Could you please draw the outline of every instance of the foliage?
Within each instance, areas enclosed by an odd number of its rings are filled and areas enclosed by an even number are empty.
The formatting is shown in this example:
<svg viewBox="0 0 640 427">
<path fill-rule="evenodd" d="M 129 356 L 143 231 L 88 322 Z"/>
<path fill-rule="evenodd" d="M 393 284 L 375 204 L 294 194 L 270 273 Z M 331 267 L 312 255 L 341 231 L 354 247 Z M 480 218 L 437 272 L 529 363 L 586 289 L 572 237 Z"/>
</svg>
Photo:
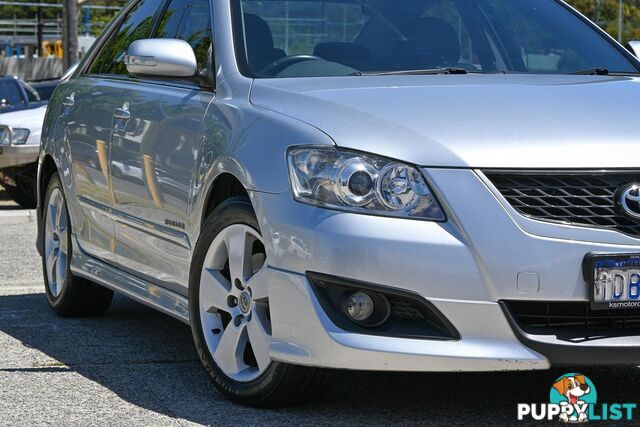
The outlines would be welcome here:
<svg viewBox="0 0 640 427">
<path fill-rule="evenodd" d="M 19 20 L 24 19 L 35 20 L 37 15 L 37 7 L 11 6 L 0 6 L 0 19 L 6 20 L 15 19 Z M 91 34 L 97 36 L 104 27 L 114 16 L 117 10 L 91 9 L 90 13 L 91 21 Z M 126 0 L 91 0 L 87 1 L 78 1 L 80 14 L 79 21 L 79 30 L 82 35 L 84 32 L 84 10 L 81 6 L 86 4 L 95 5 L 122 6 L 126 4 Z M 47 20 L 62 19 L 63 9 L 59 8 L 43 7 L 41 10 L 43 20 Z M 61 4 L 62 0 L 57 1 L 45 0 L 39 1 L 43 3 Z"/>
<path fill-rule="evenodd" d="M 618 18 L 619 0 L 568 0 L 569 3 L 599 25 L 615 38 L 618 38 Z M 622 40 L 626 42 L 630 40 L 640 40 L 640 0 L 623 0 L 623 29 Z"/>
</svg>

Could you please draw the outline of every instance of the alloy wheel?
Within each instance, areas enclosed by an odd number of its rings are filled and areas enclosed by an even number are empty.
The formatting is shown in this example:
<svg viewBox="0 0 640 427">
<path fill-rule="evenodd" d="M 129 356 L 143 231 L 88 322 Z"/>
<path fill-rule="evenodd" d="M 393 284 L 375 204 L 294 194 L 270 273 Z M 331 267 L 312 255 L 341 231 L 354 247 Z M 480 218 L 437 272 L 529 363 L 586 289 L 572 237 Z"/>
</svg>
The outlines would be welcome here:
<svg viewBox="0 0 640 427">
<path fill-rule="evenodd" d="M 262 239 L 259 233 L 248 225 L 236 224 L 226 228 L 218 234 L 207 251 L 201 274 L 199 294 L 199 307 L 202 330 L 209 351 L 218 368 L 228 377 L 238 382 L 249 382 L 259 377 L 270 365 L 269 349 L 271 342 L 271 327 L 267 289 L 264 274 L 266 256 Z"/>
<path fill-rule="evenodd" d="M 66 279 L 69 250 L 68 237 L 67 210 L 63 195 L 60 189 L 55 188 L 51 191 L 45 213 L 45 234 L 44 238 L 45 262 L 46 272 L 49 290 L 53 297 L 58 297 L 61 293 Z"/>
</svg>

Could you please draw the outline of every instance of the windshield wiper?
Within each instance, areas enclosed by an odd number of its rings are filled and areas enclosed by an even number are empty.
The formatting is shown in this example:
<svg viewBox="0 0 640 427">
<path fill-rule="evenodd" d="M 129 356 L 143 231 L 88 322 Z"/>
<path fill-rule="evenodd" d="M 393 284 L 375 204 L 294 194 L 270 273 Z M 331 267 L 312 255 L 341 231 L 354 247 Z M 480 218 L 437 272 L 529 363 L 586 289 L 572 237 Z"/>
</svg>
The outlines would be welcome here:
<svg viewBox="0 0 640 427">
<path fill-rule="evenodd" d="M 604 76 L 609 75 L 609 70 L 606 68 L 594 68 L 590 69 L 574 72 L 570 74 L 579 75 L 595 75 Z"/>
<path fill-rule="evenodd" d="M 400 75 L 426 75 L 449 74 L 466 74 L 469 72 L 466 70 L 461 68 L 451 67 L 440 67 L 442 68 L 437 68 L 417 70 L 408 70 L 394 71 L 384 72 L 362 73 L 362 75 L 371 76 L 377 76 Z"/>
</svg>

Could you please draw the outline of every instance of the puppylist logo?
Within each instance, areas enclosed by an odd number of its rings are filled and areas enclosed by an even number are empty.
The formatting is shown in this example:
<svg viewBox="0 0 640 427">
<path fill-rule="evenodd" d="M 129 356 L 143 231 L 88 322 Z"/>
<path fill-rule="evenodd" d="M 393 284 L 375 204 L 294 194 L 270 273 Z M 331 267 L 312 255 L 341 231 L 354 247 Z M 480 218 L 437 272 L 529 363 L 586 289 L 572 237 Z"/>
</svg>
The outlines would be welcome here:
<svg viewBox="0 0 640 427">
<path fill-rule="evenodd" d="M 587 376 L 577 373 L 568 373 L 558 378 L 553 384 L 550 390 L 549 403 L 534 404 L 520 403 L 517 408 L 518 420 L 531 419 L 541 421 L 549 421 L 556 420 L 564 423 L 575 424 L 585 423 L 589 421 L 630 421 L 636 418 L 637 403 L 602 403 L 598 405 L 598 395 L 594 384 Z"/>
</svg>

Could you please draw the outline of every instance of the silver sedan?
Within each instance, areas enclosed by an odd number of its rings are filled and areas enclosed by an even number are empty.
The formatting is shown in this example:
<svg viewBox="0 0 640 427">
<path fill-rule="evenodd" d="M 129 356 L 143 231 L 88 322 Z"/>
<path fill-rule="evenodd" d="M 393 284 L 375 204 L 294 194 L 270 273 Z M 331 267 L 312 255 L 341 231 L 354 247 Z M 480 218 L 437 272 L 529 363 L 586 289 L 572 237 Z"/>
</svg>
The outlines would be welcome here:
<svg viewBox="0 0 640 427">
<path fill-rule="evenodd" d="M 626 49 L 560 0 L 217 0 L 133 0 L 108 26 L 70 78 L 55 91 L 45 118 L 39 164 L 39 241 L 48 301 L 63 317 L 106 313 L 115 290 L 191 325 L 198 354 L 215 384 L 228 398 L 244 404 L 266 406 L 289 404 L 314 397 L 326 379 L 327 368 L 390 371 L 490 371 L 547 369 L 552 366 L 637 363 L 640 358 L 640 149 L 637 139 L 637 112 L 640 107 L 640 63 Z"/>
</svg>

